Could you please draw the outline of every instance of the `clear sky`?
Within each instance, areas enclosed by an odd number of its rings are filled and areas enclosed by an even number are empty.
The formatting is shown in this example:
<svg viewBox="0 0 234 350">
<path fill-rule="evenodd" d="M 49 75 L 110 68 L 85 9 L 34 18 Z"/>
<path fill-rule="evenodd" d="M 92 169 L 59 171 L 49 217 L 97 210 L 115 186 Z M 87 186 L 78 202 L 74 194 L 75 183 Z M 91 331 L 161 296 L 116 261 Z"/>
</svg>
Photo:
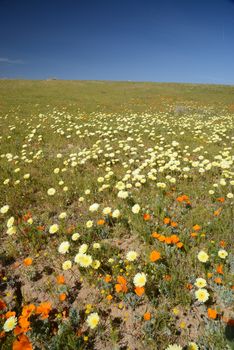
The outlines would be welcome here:
<svg viewBox="0 0 234 350">
<path fill-rule="evenodd" d="M 56 77 L 60 79 L 120 80 L 145 81 L 174 82 L 217 83 L 234 84 L 234 0 L 228 0 L 72 0 L 0 0 L 0 77 L 35 79 L 45 79 L 49 77 Z"/>
</svg>

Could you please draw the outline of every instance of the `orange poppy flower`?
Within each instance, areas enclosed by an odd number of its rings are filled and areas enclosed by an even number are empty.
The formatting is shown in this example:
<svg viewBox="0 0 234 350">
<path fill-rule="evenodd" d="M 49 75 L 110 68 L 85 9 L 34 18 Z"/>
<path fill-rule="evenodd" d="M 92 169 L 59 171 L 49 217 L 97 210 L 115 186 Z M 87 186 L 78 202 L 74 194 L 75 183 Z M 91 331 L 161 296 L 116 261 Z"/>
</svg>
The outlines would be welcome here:
<svg viewBox="0 0 234 350">
<path fill-rule="evenodd" d="M 66 295 L 65 293 L 61 293 L 59 296 L 59 300 L 61 301 L 65 301 L 67 296 Z"/>
<path fill-rule="evenodd" d="M 171 220 L 170 219 L 169 217 L 165 217 L 163 220 L 164 225 L 165 224 L 169 224 Z"/>
<path fill-rule="evenodd" d="M 26 333 L 29 329 L 30 323 L 27 318 L 27 317 L 20 316 L 19 319 L 19 325 L 24 333 Z"/>
<path fill-rule="evenodd" d="M 165 243 L 167 244 L 171 244 L 172 242 L 172 241 L 171 237 L 165 237 Z"/>
<path fill-rule="evenodd" d="M 98 223 L 96 224 L 100 226 L 105 224 L 105 220 L 104 219 L 100 219 L 96 222 Z"/>
<path fill-rule="evenodd" d="M 160 234 L 156 232 L 154 232 L 150 235 L 154 238 L 156 238 L 160 237 Z"/>
<path fill-rule="evenodd" d="M 35 311 L 36 308 L 34 304 L 31 304 L 24 306 L 22 311 L 22 315 L 23 317 L 27 317 L 27 318 L 31 316 L 32 312 Z"/>
<path fill-rule="evenodd" d="M 41 314 L 42 318 L 43 319 L 44 319 L 48 318 L 49 314 L 50 310 L 51 312 L 52 307 L 50 302 L 42 302 L 36 309 L 36 313 L 39 314 Z"/>
<path fill-rule="evenodd" d="M 110 295 L 107 295 L 106 299 L 109 301 L 111 301 L 113 299 L 112 295 L 108 294 Z"/>
<path fill-rule="evenodd" d="M 182 195 L 176 198 L 178 199 L 175 199 L 179 202 L 183 202 L 183 201 L 187 202 L 189 199 L 190 198 L 186 195 Z"/>
<path fill-rule="evenodd" d="M 126 285 L 127 283 L 126 279 L 122 276 L 118 276 L 117 279 L 117 281 L 119 284 Z"/>
<path fill-rule="evenodd" d="M 160 242 L 164 242 L 166 237 L 164 235 L 160 235 L 158 238 L 158 239 Z"/>
<path fill-rule="evenodd" d="M 12 316 L 15 316 L 16 314 L 16 312 L 12 311 L 8 311 L 5 315 L 5 316 L 7 319 Z"/>
<path fill-rule="evenodd" d="M 194 238 L 198 236 L 199 235 L 195 232 L 193 232 L 189 235 L 193 238 Z"/>
<path fill-rule="evenodd" d="M 184 201 L 188 201 L 189 200 L 189 196 L 185 195 L 183 195 L 183 199 Z"/>
<path fill-rule="evenodd" d="M 29 257 L 25 259 L 24 258 L 24 262 L 23 260 L 25 266 L 29 266 L 32 265 L 33 260 L 31 260 L 33 259 Z"/>
<path fill-rule="evenodd" d="M 14 329 L 14 335 L 16 336 L 23 333 L 23 329 L 17 325 Z"/>
<path fill-rule="evenodd" d="M 217 201 L 222 203 L 226 200 L 225 199 L 224 197 L 219 197 L 218 199 L 217 197 Z"/>
<path fill-rule="evenodd" d="M 193 288 L 192 284 L 188 283 L 186 286 L 187 289 L 190 290 Z"/>
<path fill-rule="evenodd" d="M 150 220 L 151 217 L 150 214 L 146 213 L 143 215 L 143 219 L 146 221 Z"/>
<path fill-rule="evenodd" d="M 216 277 L 218 278 L 215 278 L 214 282 L 215 280 L 215 283 L 220 284 L 222 284 L 222 279 L 220 277 Z"/>
<path fill-rule="evenodd" d="M 107 275 L 106 275 L 104 279 L 106 283 L 109 283 L 112 279 L 112 278 L 109 274 Z"/>
<path fill-rule="evenodd" d="M 222 210 L 221 206 L 220 208 L 215 211 L 214 212 L 214 216 L 219 216 Z"/>
<path fill-rule="evenodd" d="M 145 321 L 149 321 L 151 319 L 151 315 L 150 312 L 146 312 L 144 315 L 144 319 Z"/>
<path fill-rule="evenodd" d="M 171 238 L 171 242 L 174 244 L 178 243 L 179 241 L 179 237 L 177 235 L 173 235 L 169 238 Z"/>
<path fill-rule="evenodd" d="M 115 284 L 115 289 L 117 293 L 120 293 L 122 290 L 122 288 L 121 284 Z"/>
<path fill-rule="evenodd" d="M 199 231 L 201 228 L 201 226 L 197 224 L 193 226 L 193 228 L 195 231 Z"/>
<path fill-rule="evenodd" d="M 144 287 L 136 287 L 135 290 L 135 292 L 139 297 L 143 295 L 145 291 Z"/>
<path fill-rule="evenodd" d="M 65 283 L 65 279 L 63 275 L 58 275 L 56 278 L 57 284 L 64 284 Z"/>
<path fill-rule="evenodd" d="M 217 266 L 216 271 L 216 272 L 220 274 L 224 274 L 223 269 L 223 265 L 221 264 Z"/>
<path fill-rule="evenodd" d="M 122 285 L 121 284 L 122 290 L 125 294 L 128 290 L 128 289 L 127 285 Z"/>
<path fill-rule="evenodd" d="M 155 250 L 150 253 L 150 258 L 151 262 L 154 262 L 160 259 L 161 255 L 160 252 L 159 252 Z"/>
<path fill-rule="evenodd" d="M 226 246 L 226 242 L 222 240 L 222 241 L 219 242 L 219 245 L 224 248 Z"/>
<path fill-rule="evenodd" d="M 207 313 L 209 318 L 212 319 L 216 319 L 217 315 L 217 314 L 216 310 L 209 308 L 208 307 Z"/>
<path fill-rule="evenodd" d="M 184 244 L 181 242 L 179 242 L 176 244 L 178 248 L 182 248 Z"/>
<path fill-rule="evenodd" d="M 115 286 L 116 292 L 118 292 L 118 293 L 122 291 L 122 292 L 126 293 L 128 290 L 127 286 L 127 282 L 125 278 L 122 276 L 118 276 L 117 278 L 117 282 L 118 282 Z"/>
<path fill-rule="evenodd" d="M 171 226 L 175 228 L 176 227 L 178 226 L 178 223 L 173 221 L 171 221 Z"/>
<path fill-rule="evenodd" d="M 27 336 L 23 334 L 19 336 L 19 338 L 14 341 L 13 345 L 12 350 L 33 350 L 32 345 L 29 340 Z"/>
</svg>

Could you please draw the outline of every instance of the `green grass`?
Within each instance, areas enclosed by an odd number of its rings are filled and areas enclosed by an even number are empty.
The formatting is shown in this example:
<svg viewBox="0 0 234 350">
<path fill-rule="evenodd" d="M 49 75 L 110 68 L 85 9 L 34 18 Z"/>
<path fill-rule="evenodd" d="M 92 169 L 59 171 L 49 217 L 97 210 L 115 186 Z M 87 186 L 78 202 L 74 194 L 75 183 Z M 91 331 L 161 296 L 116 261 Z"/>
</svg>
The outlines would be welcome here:
<svg viewBox="0 0 234 350">
<path fill-rule="evenodd" d="M 117 112 L 126 110 L 139 111 L 144 111 L 149 108 L 155 110 L 160 106 L 169 103 L 198 104 L 198 106 L 209 105 L 216 106 L 233 104 L 234 86 L 214 85 L 181 84 L 171 83 L 149 83 L 127 82 L 86 81 L 59 81 L 55 80 L 34 81 L 0 80 L 0 93 L 1 99 L 0 110 L 6 112 L 10 108 L 19 106 L 25 111 L 29 112 L 38 111 L 34 104 L 39 104 L 40 109 L 45 110 L 48 104 L 53 107 L 65 108 L 71 110 L 75 110 L 79 108 L 83 111 L 92 112 L 96 111 Z"/>
</svg>

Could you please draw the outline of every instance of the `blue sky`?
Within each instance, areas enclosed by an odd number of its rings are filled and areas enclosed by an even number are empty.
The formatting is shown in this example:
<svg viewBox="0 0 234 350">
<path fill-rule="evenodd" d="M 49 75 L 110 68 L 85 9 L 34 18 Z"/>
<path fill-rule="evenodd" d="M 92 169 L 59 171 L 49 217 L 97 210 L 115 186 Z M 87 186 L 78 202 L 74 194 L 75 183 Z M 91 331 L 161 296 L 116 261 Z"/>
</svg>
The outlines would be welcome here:
<svg viewBox="0 0 234 350">
<path fill-rule="evenodd" d="M 0 0 L 0 77 L 35 79 L 45 79 L 49 77 L 56 77 L 62 79 L 120 80 L 172 82 L 215 83 L 234 84 L 234 1 L 228 0 L 141 0 L 81 0 Z"/>
</svg>

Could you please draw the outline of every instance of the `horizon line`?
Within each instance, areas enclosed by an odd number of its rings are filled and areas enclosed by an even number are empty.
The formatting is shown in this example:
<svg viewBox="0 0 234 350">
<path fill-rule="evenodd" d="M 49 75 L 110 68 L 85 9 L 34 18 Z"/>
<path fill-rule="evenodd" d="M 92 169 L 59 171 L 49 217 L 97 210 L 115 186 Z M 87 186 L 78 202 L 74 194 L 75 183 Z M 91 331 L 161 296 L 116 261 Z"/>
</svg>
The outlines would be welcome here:
<svg viewBox="0 0 234 350">
<path fill-rule="evenodd" d="M 0 77 L 0 80 L 4 80 L 19 81 L 23 80 L 24 81 L 50 81 L 48 82 L 55 81 L 71 81 L 76 82 L 74 81 L 90 82 L 94 82 L 125 83 L 144 83 L 165 84 L 174 84 L 195 85 L 213 85 L 230 86 L 234 86 L 234 81 L 233 83 L 229 83 L 221 82 L 223 83 L 199 82 L 194 82 L 174 81 L 166 81 L 136 80 L 132 80 L 102 79 L 69 79 L 52 77 L 44 78 L 25 78 L 21 77 L 19 78 L 15 77 L 11 78 L 7 77 Z"/>
</svg>

